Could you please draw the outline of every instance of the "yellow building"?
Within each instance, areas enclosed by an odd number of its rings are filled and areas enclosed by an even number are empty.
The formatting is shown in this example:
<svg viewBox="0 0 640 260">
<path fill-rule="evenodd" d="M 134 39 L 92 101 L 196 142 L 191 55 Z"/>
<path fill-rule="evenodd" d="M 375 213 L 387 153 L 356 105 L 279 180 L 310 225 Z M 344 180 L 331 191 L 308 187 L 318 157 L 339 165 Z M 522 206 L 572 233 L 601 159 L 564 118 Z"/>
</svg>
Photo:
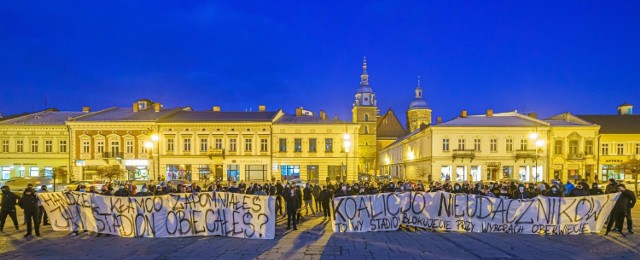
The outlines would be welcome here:
<svg viewBox="0 0 640 260">
<path fill-rule="evenodd" d="M 322 110 L 319 117 L 309 113 L 303 113 L 302 108 L 298 108 L 295 115 L 285 115 L 276 120 L 273 126 L 272 142 L 275 146 L 272 159 L 274 175 L 280 175 L 284 179 L 300 179 L 308 181 L 325 183 L 328 179 L 333 182 L 340 180 L 352 182 L 357 179 L 358 165 L 361 158 L 359 154 L 360 150 L 353 149 L 361 142 L 360 132 L 361 124 L 352 123 L 333 119 L 327 119 L 326 115 Z"/>
<path fill-rule="evenodd" d="M 492 110 L 487 110 L 486 114 L 468 116 L 466 111 L 462 111 L 460 116 L 452 120 L 440 124 L 425 126 L 416 130 L 384 149 L 380 153 L 381 171 L 396 178 L 416 180 L 439 180 L 450 179 L 454 181 L 461 181 L 498 180 L 504 178 L 510 178 L 528 182 L 536 180 L 540 181 L 551 179 L 545 171 L 547 163 L 547 147 L 537 140 L 548 140 L 549 123 L 532 117 L 515 112 L 499 113 L 494 114 Z M 534 132 L 536 139 L 532 138 Z"/>
<path fill-rule="evenodd" d="M 415 91 L 415 99 L 411 102 L 408 110 L 407 111 L 407 131 L 412 132 L 418 129 L 423 125 L 430 125 L 432 122 L 431 111 L 423 97 L 423 91 L 420 83 L 420 79 L 418 79 L 418 85 Z"/>
<path fill-rule="evenodd" d="M 41 176 L 50 177 L 55 166 L 69 171 L 71 163 L 69 157 L 70 144 L 69 133 L 64 121 L 86 114 L 82 112 L 66 112 L 49 109 L 43 111 L 7 118 L 0 121 L 0 159 L 1 179 L 5 180 L 16 177 Z M 65 181 L 62 177 L 57 181 Z"/>
<path fill-rule="evenodd" d="M 549 167 L 547 171 L 553 174 L 552 178 L 556 179 L 576 181 L 580 179 L 585 179 L 589 182 L 595 182 L 598 162 L 597 157 L 597 143 L 599 134 L 600 126 L 579 118 L 569 113 L 563 113 L 544 120 L 551 124 L 548 142 L 549 148 Z"/>
<path fill-rule="evenodd" d="M 640 115 L 633 115 L 633 106 L 629 104 L 625 103 L 617 107 L 618 114 L 614 115 L 578 115 L 578 117 L 584 120 L 601 126 L 599 133 L 599 138 L 597 144 L 599 155 L 597 159 L 597 178 L 601 181 L 606 181 L 610 178 L 617 179 L 633 179 L 632 175 L 624 172 L 616 167 L 620 163 L 626 162 L 632 159 L 640 159 Z"/>
<path fill-rule="evenodd" d="M 377 138 L 376 134 L 377 120 L 379 112 L 375 95 L 372 89 L 369 85 L 369 77 L 367 71 L 366 57 L 363 61 L 360 85 L 355 95 L 355 99 L 352 110 L 352 122 L 360 125 L 359 132 L 359 139 L 357 146 L 356 153 L 358 157 L 358 172 L 362 172 L 371 173 L 375 172 L 375 168 L 377 156 Z"/>
</svg>

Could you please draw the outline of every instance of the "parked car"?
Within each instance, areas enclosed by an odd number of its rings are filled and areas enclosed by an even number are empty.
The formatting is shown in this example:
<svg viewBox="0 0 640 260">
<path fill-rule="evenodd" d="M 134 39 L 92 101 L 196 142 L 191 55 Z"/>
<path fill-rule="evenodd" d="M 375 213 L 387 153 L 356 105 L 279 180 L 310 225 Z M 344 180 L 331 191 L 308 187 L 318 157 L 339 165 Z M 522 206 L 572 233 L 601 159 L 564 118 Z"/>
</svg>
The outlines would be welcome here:
<svg viewBox="0 0 640 260">
<path fill-rule="evenodd" d="M 84 185 L 88 191 L 90 186 L 95 186 L 96 190 L 100 190 L 104 184 L 104 183 L 100 181 L 90 180 L 77 180 L 65 185 L 65 184 L 60 185 L 55 189 L 59 191 L 67 190 L 72 191 L 76 190 L 79 185 Z"/>
<path fill-rule="evenodd" d="M 41 185 L 46 185 L 49 190 L 53 190 L 53 183 L 52 179 L 45 177 L 22 177 L 18 178 L 12 179 L 3 184 L 9 186 L 12 192 L 21 195 L 26 188 L 27 188 L 28 184 L 32 184 L 38 191 Z"/>
<path fill-rule="evenodd" d="M 371 174 L 367 173 L 358 173 L 358 180 L 361 182 L 368 182 L 372 180 L 373 179 Z"/>
<path fill-rule="evenodd" d="M 392 181 L 392 179 L 390 175 L 377 175 L 373 178 L 375 178 L 376 182 L 380 183 Z"/>
<path fill-rule="evenodd" d="M 299 179 L 293 179 L 288 181 L 290 182 L 288 183 L 292 183 L 296 186 L 302 188 L 300 189 L 304 189 L 307 183 L 306 183 L 303 181 Z"/>
</svg>

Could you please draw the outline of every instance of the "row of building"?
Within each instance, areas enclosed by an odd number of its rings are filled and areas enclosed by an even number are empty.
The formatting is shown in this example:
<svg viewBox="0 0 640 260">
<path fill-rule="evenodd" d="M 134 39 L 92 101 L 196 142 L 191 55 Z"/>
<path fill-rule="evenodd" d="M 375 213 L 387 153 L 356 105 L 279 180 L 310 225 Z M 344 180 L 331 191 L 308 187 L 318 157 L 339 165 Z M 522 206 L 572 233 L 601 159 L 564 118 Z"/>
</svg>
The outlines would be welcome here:
<svg viewBox="0 0 640 260">
<path fill-rule="evenodd" d="M 146 99 L 138 100 L 128 108 L 116 107 L 93 111 L 88 106 L 77 112 L 58 111 L 54 109 L 0 118 L 0 179 L 29 176 L 51 176 L 56 168 L 69 172 L 62 181 L 104 178 L 98 174 L 101 167 L 117 165 L 127 174 L 121 178 L 141 180 L 163 180 L 184 179 L 196 181 L 229 180 L 262 181 L 277 179 L 299 179 L 312 181 L 338 180 L 356 181 L 359 174 L 387 174 L 399 179 L 439 180 L 448 178 L 459 181 L 495 180 L 509 178 L 524 181 L 585 178 L 589 180 L 623 179 L 631 177 L 614 166 L 632 159 L 640 159 L 640 116 L 633 115 L 632 106 L 626 103 L 618 107 L 618 113 L 611 115 L 574 115 L 566 113 L 539 120 L 535 114 L 522 114 L 517 112 L 495 113 L 490 109 L 480 115 L 470 115 L 464 110 L 453 120 L 432 122 L 432 112 L 424 98 L 420 80 L 415 90 L 415 97 L 406 112 L 407 120 L 405 129 L 392 109 L 380 115 L 375 95 L 370 85 L 365 58 L 352 111 L 352 120 L 346 121 L 330 118 L 322 111 L 315 113 L 299 108 L 290 115 L 281 110 L 269 111 L 261 105 L 256 112 L 227 112 L 216 106 L 207 111 L 196 111 L 189 107 L 165 108 L 162 104 Z"/>
</svg>

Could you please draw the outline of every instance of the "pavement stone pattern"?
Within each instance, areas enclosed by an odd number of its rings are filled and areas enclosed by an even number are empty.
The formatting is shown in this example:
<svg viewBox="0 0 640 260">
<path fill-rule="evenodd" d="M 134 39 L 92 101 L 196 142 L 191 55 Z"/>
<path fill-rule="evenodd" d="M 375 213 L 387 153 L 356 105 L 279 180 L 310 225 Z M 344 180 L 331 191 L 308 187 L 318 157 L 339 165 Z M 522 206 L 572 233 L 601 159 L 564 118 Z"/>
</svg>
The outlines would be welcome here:
<svg viewBox="0 0 640 260">
<path fill-rule="evenodd" d="M 231 259 L 235 260 L 248 259 L 577 259 L 640 259 L 640 233 L 629 235 L 625 238 L 613 232 L 606 236 L 602 234 L 594 234 L 562 236 L 436 232 L 407 228 L 394 232 L 338 233 L 333 232 L 329 221 L 318 215 L 311 217 L 306 217 L 296 231 L 286 229 L 286 218 L 278 217 L 275 240 L 259 240 L 217 237 L 164 238 L 142 238 L 96 237 L 93 233 L 71 237 L 69 232 L 55 232 L 47 225 L 41 231 L 42 237 L 23 238 L 27 226 L 20 226 L 21 230 L 16 232 L 10 222 L 5 225 L 5 231 L 0 233 L 0 259 L 176 259 L 188 257 L 190 259 Z M 640 231 L 640 207 L 636 207 L 633 211 L 635 231 Z M 21 214 L 18 219 L 22 222 Z"/>
</svg>

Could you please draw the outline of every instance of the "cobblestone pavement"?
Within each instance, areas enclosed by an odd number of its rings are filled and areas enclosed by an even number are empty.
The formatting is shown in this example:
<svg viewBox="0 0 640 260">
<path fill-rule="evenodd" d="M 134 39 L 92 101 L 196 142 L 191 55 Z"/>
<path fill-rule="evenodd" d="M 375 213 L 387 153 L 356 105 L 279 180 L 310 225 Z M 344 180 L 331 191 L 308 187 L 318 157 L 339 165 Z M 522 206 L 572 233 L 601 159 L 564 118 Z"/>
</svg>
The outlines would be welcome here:
<svg viewBox="0 0 640 260">
<path fill-rule="evenodd" d="M 307 217 L 305 222 L 300 225 L 298 231 L 285 231 L 286 222 L 279 217 L 276 232 L 276 240 L 258 240 L 218 237 L 162 238 L 149 239 L 141 238 L 95 237 L 94 234 L 71 237 L 68 232 L 53 232 L 48 226 L 43 229 L 41 238 L 21 238 L 24 234 L 24 225 L 20 231 L 15 231 L 12 225 L 5 226 L 5 232 L 0 233 L 0 259 L 57 259 L 62 258 L 85 259 L 147 259 L 151 258 L 168 259 L 188 257 L 192 259 L 212 258 L 217 259 L 412 259 L 573 259 L 600 259 L 604 258 L 627 259 L 640 259 L 640 234 L 629 235 L 625 238 L 618 234 L 594 234 L 567 236 L 552 236 L 439 232 L 405 229 L 395 232 L 341 233 L 333 233 L 329 222 L 320 217 Z M 635 207 L 634 212 L 634 230 L 639 231 L 640 217 L 640 207 Z"/>
</svg>

